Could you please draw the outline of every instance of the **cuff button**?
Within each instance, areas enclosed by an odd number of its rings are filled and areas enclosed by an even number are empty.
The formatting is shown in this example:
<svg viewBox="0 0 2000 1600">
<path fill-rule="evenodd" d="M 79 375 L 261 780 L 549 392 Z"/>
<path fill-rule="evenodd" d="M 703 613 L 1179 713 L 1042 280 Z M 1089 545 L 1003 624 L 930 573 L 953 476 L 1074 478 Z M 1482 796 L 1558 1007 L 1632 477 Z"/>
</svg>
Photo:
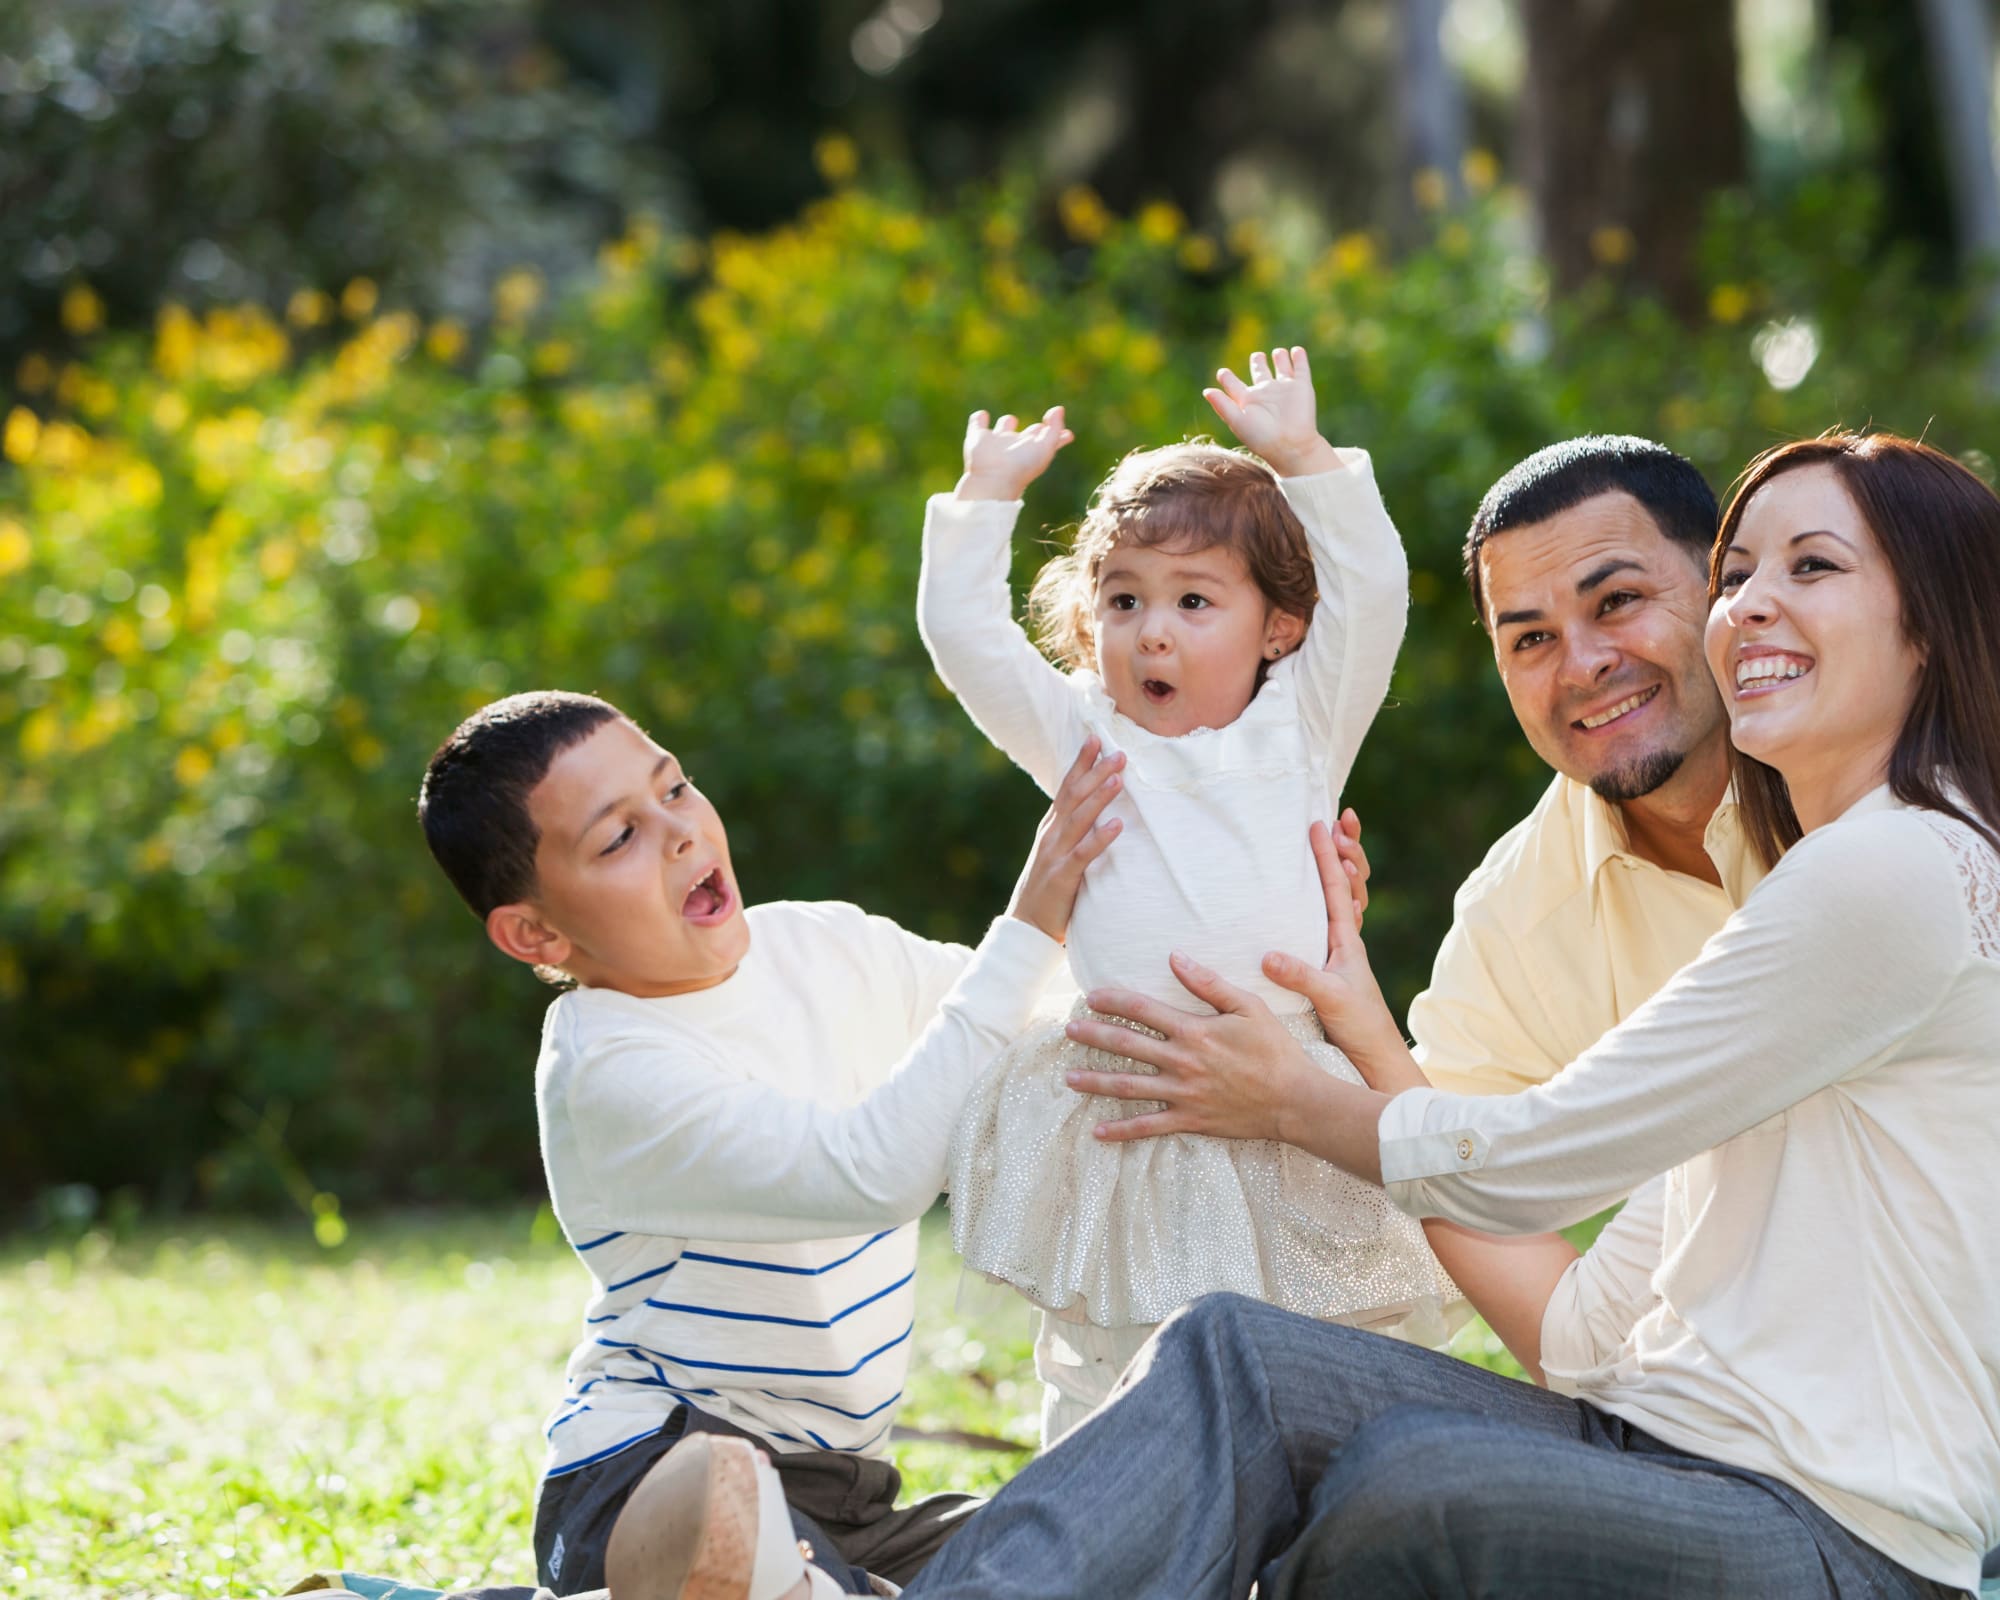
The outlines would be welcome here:
<svg viewBox="0 0 2000 1600">
<path fill-rule="evenodd" d="M 1461 1138 L 1457 1144 L 1456 1151 L 1459 1161 L 1471 1161 L 1473 1154 L 1473 1144 L 1470 1138 Z"/>
</svg>

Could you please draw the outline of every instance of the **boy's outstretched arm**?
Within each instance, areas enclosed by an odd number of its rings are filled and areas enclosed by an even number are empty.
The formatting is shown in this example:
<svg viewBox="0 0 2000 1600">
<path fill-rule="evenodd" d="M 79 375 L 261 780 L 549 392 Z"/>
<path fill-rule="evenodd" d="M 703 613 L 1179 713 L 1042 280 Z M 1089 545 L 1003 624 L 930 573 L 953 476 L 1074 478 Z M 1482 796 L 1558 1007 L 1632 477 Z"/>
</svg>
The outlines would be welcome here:
<svg viewBox="0 0 2000 1600">
<path fill-rule="evenodd" d="M 1408 566 L 1400 538 L 1379 497 L 1367 451 L 1332 446 L 1319 432 L 1309 358 L 1300 346 L 1250 355 L 1250 385 L 1225 368 L 1218 373 L 1218 386 L 1203 391 L 1220 419 L 1279 474 L 1283 491 L 1305 529 L 1319 596 L 1308 631 L 1296 653 L 1296 687 L 1310 736 L 1328 756 L 1329 803 L 1336 805 L 1355 755 L 1388 690 L 1408 610 Z"/>
<path fill-rule="evenodd" d="M 967 1092 L 988 1061 L 1028 1023 L 1038 996 L 1063 959 L 1061 942 L 1084 872 L 1115 838 L 1121 825 L 1102 814 L 1121 789 L 1122 755 L 1100 760 L 1093 740 L 1072 765 L 1044 822 L 1005 916 L 998 918 L 939 1012 L 890 1077 L 858 1104 L 834 1108 L 663 1049 L 657 1041 L 633 1038 L 570 1073 L 572 1124 L 595 1131 L 582 1154 L 597 1194 L 590 1225 L 670 1237 L 759 1242 L 840 1237 L 899 1225 L 923 1214 L 942 1188 L 947 1144 Z"/>
<path fill-rule="evenodd" d="M 964 471 L 953 494 L 934 496 L 927 505 L 917 606 L 919 630 L 938 673 L 988 739 L 1031 775 L 1045 793 L 1053 794 L 1084 729 L 1073 686 L 1032 644 L 1014 618 L 1009 578 L 1013 530 L 1023 492 L 1072 438 L 1059 405 L 1024 431 L 1009 414 L 990 427 L 985 410 L 970 417 L 963 447 Z"/>
</svg>

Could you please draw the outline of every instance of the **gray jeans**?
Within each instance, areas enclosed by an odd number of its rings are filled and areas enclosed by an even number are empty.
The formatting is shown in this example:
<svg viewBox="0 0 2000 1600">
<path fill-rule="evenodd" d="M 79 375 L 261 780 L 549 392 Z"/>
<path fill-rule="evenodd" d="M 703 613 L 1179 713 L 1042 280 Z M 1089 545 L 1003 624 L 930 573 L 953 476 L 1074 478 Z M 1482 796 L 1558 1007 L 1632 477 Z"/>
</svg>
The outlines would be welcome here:
<svg viewBox="0 0 2000 1600">
<path fill-rule="evenodd" d="M 1055 1448 L 1027 1466 L 909 1587 L 910 1600 L 995 1600 L 999 1597 L 1245 1597 L 1254 1581 L 1263 1600 L 1400 1596 L 1618 1600 L 1703 1596 L 1902 1599 L 1950 1594 L 1856 1539 L 1797 1492 L 1761 1475 L 1676 1450 L 1596 1408 L 1379 1335 L 1310 1320 L 1235 1296 L 1210 1296 L 1175 1315 L 1136 1359 L 1110 1402 Z"/>
</svg>

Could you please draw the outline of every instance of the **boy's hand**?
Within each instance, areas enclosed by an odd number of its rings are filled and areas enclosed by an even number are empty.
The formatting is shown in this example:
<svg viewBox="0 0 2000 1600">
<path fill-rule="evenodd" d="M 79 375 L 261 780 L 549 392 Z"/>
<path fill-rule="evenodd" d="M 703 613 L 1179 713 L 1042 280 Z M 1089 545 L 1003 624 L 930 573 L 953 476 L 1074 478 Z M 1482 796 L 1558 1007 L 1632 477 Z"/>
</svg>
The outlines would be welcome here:
<svg viewBox="0 0 2000 1600">
<path fill-rule="evenodd" d="M 1126 759 L 1121 752 L 1099 761 L 1100 742 L 1088 738 L 1059 787 L 1052 807 L 1039 826 L 1032 852 L 1010 902 L 1007 914 L 1032 924 L 1059 943 L 1065 939 L 1067 925 L 1087 866 L 1108 847 L 1123 825 L 1115 818 L 1099 823 L 1098 818 L 1122 789 L 1121 771 Z"/>
<path fill-rule="evenodd" d="M 1241 443 L 1259 455 L 1282 477 L 1303 476 L 1337 469 L 1342 465 L 1336 450 L 1320 435 L 1307 353 L 1302 346 L 1250 354 L 1251 384 L 1246 385 L 1227 367 L 1217 372 L 1218 387 L 1204 389 L 1203 394 L 1222 421 Z"/>
<path fill-rule="evenodd" d="M 1026 487 L 1046 469 L 1056 452 L 1075 437 L 1064 425 L 1063 407 L 1051 407 L 1040 421 L 1020 431 L 1012 414 L 1004 415 L 991 427 L 987 411 L 976 411 L 969 419 L 964 444 L 964 474 L 956 485 L 955 496 L 962 500 L 1020 500 Z"/>
</svg>

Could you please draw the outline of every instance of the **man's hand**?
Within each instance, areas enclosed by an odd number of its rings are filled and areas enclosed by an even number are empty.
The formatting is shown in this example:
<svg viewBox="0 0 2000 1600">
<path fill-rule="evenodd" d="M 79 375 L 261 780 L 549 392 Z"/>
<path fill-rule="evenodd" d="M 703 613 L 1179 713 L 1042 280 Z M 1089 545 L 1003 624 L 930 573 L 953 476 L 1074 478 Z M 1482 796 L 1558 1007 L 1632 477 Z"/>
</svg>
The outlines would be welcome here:
<svg viewBox="0 0 2000 1600">
<path fill-rule="evenodd" d="M 1303 476 L 1337 469 L 1342 465 L 1338 453 L 1319 433 L 1307 351 L 1302 347 L 1252 353 L 1248 359 L 1252 382 L 1247 386 L 1229 368 L 1218 370 L 1217 385 L 1202 392 L 1221 420 L 1241 443 L 1257 454 L 1281 477 Z"/>
<path fill-rule="evenodd" d="M 1358 931 L 1363 925 L 1369 898 L 1368 884 L 1372 868 L 1360 839 L 1362 824 L 1355 810 L 1348 806 L 1340 815 L 1333 839 L 1337 854 L 1348 878 L 1352 894 L 1355 927 Z"/>
<path fill-rule="evenodd" d="M 1020 500 L 1027 486 L 1044 472 L 1056 453 L 1075 437 L 1064 425 L 1063 407 L 1051 407 L 1040 421 L 1021 431 L 1013 414 L 1005 414 L 991 427 L 987 411 L 976 411 L 969 419 L 963 447 L 964 472 L 954 493 L 961 500 Z"/>
<path fill-rule="evenodd" d="M 1009 904 L 1008 915 L 1032 924 L 1059 943 L 1065 940 L 1067 926 L 1086 867 L 1106 849 L 1122 828 L 1120 819 L 1097 820 L 1122 788 L 1121 772 L 1127 758 L 1120 752 L 1099 761 L 1100 741 L 1088 738 L 1059 787 L 1052 807 L 1039 826 L 1031 854 Z"/>
<path fill-rule="evenodd" d="M 1382 996 L 1359 931 L 1358 906 L 1365 897 L 1365 878 L 1343 854 L 1332 830 L 1315 821 L 1308 836 L 1319 873 L 1328 916 L 1328 956 L 1321 970 L 1282 952 L 1266 955 L 1262 964 L 1265 975 L 1279 985 L 1303 996 L 1314 1006 L 1328 1039 L 1345 1051 L 1371 1087 L 1391 1093 L 1424 1084 L 1399 1027 Z"/>
</svg>

